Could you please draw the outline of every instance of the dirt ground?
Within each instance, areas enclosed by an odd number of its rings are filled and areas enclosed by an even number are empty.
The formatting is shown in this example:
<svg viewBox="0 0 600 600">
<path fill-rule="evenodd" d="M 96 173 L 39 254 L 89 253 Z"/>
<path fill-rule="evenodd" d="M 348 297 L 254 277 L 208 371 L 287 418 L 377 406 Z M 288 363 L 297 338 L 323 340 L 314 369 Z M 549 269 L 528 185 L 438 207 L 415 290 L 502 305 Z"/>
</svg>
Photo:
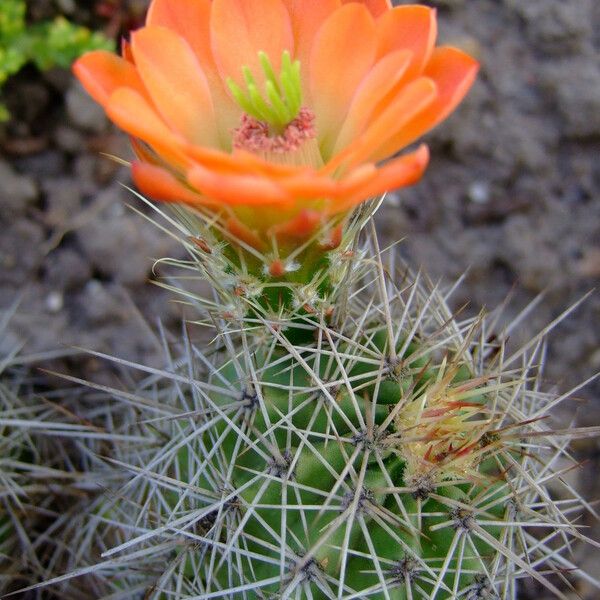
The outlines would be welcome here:
<svg viewBox="0 0 600 600">
<path fill-rule="evenodd" d="M 427 137 L 432 149 L 432 165 L 420 185 L 391 196 L 378 215 L 378 227 L 387 242 L 406 237 L 399 249 L 410 263 L 447 283 L 470 270 L 455 301 L 457 307 L 469 301 L 470 312 L 497 305 L 516 284 L 510 318 L 542 292 L 546 292 L 532 316 L 524 321 L 515 337 L 526 339 L 600 282 L 600 3 L 595 0 L 436 0 L 442 40 L 468 49 L 482 60 L 482 74 L 466 102 L 446 124 Z M 125 205 L 141 206 L 124 186 L 129 184 L 128 171 L 102 155 L 130 156 L 126 138 L 109 126 L 103 114 L 66 72 L 40 73 L 28 68 L 6 86 L 6 99 L 14 117 L 0 134 L 0 310 L 21 298 L 19 315 L 13 324 L 13 337 L 25 340 L 27 353 L 78 345 L 149 363 L 160 362 L 160 351 L 152 329 L 160 318 L 167 328 L 177 329 L 182 311 L 170 294 L 151 284 L 153 259 L 182 254 L 177 245 Z M 596 292 L 554 332 L 549 343 L 548 384 L 564 390 L 600 371 L 600 293 Z M 592 475 L 600 462 L 600 444 L 584 443 L 578 451 L 590 461 L 581 483 L 589 497 L 599 498 L 600 486 Z M 61 369 L 98 380 L 105 376 L 102 362 L 80 356 L 62 360 Z M 600 424 L 600 386 L 596 381 L 576 394 L 588 400 L 581 411 L 581 423 Z M 89 3 L 61 2 L 78 21 L 90 22 Z M 587 557 L 588 569 L 600 576 L 599 558 Z M 32 2 L 32 8 L 43 14 L 51 2 Z M 573 413 L 574 403 L 563 410 Z"/>
</svg>

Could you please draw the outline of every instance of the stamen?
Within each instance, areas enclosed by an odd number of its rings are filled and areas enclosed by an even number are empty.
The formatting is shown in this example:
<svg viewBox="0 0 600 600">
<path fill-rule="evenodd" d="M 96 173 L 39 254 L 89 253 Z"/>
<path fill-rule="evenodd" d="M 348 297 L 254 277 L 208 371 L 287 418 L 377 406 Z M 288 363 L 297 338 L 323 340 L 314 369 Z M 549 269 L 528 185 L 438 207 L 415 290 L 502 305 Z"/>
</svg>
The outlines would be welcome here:
<svg viewBox="0 0 600 600">
<path fill-rule="evenodd" d="M 309 109 L 304 107 L 299 110 L 298 114 L 285 128 L 282 133 L 272 136 L 268 124 L 247 114 L 243 115 L 240 127 L 234 130 L 232 142 L 234 148 L 242 149 L 260 156 L 267 160 L 281 164 L 304 165 L 315 168 L 320 168 L 323 164 L 316 137 L 315 120 L 315 114 Z"/>
<path fill-rule="evenodd" d="M 302 104 L 302 93 L 300 69 L 300 61 L 293 62 L 288 51 L 283 52 L 279 77 L 275 72 L 267 53 L 260 51 L 258 55 L 265 79 L 264 94 L 260 91 L 253 75 L 248 67 L 243 67 L 242 71 L 246 85 L 245 91 L 232 80 L 228 79 L 227 84 L 234 98 L 247 115 L 262 123 L 266 123 L 275 134 L 280 134 L 298 117 Z"/>
<path fill-rule="evenodd" d="M 312 139 L 317 135 L 314 126 L 315 115 L 308 108 L 301 108 L 298 114 L 279 135 L 271 136 L 269 128 L 267 123 L 247 114 L 243 115 L 241 126 L 233 131 L 233 144 L 234 148 L 246 150 L 257 154 L 261 153 L 285 154 L 299 149 L 305 141 Z"/>
</svg>

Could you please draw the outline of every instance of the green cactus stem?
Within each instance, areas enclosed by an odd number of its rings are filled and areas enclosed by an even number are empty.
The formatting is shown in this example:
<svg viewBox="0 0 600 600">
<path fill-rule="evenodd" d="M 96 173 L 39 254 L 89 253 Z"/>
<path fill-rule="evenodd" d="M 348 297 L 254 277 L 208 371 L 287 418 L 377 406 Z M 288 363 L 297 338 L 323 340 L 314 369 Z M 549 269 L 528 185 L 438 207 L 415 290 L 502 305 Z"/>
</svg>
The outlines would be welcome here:
<svg viewBox="0 0 600 600">
<path fill-rule="evenodd" d="M 125 598 L 141 592 L 151 599 L 370 599 L 385 600 L 516 599 L 523 578 L 536 580 L 558 598 L 565 598 L 549 574 L 559 572 L 595 581 L 591 575 L 578 571 L 566 549 L 573 540 L 587 541 L 575 522 L 588 508 L 561 475 L 571 462 L 566 439 L 596 434 L 596 430 L 554 430 L 544 417 L 545 407 L 558 401 L 539 390 L 539 353 L 544 333 L 511 355 L 500 336 L 488 338 L 486 317 L 459 321 L 449 312 L 442 293 L 411 274 L 399 286 L 379 274 L 405 272 L 392 258 L 387 268 L 358 270 L 360 275 L 350 281 L 344 310 L 334 325 L 322 312 L 295 323 L 310 332 L 300 344 L 286 337 L 286 323 L 259 313 L 235 319 L 213 318 L 216 337 L 204 350 L 185 335 L 177 358 L 168 353 L 168 367 L 160 370 L 118 361 L 147 375 L 136 393 L 105 389 L 126 408 L 116 420 L 119 433 L 131 441 L 116 447 L 103 472 L 115 484 L 110 494 L 65 523 L 65 531 L 77 541 L 77 552 L 67 556 L 71 569 L 44 584 L 65 586 L 83 576 L 99 592 Z M 364 262 L 383 266 L 375 245 L 365 248 Z"/>
</svg>

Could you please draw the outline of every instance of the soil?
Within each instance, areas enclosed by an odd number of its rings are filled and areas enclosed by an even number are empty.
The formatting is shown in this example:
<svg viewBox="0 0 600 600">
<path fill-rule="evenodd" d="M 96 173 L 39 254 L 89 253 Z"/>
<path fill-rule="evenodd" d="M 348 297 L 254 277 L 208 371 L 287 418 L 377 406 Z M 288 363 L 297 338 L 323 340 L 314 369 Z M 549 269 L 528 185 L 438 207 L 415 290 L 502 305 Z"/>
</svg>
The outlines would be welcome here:
<svg viewBox="0 0 600 600">
<path fill-rule="evenodd" d="M 482 73 L 465 103 L 445 124 L 427 137 L 432 151 L 431 166 L 419 186 L 390 195 L 377 217 L 378 226 L 387 243 L 405 237 L 399 249 L 409 262 L 445 284 L 469 271 L 454 301 L 457 308 L 468 302 L 471 313 L 499 304 L 513 290 L 509 319 L 544 291 L 534 313 L 523 322 L 514 337 L 527 339 L 600 282 L 600 3 L 593 0 L 436 0 L 442 40 L 467 49 L 482 61 Z M 125 204 L 145 212 L 140 202 L 122 186 L 130 184 L 128 171 L 104 155 L 129 158 L 128 140 L 109 125 L 103 114 L 67 72 L 40 73 L 28 68 L 8 83 L 4 95 L 14 117 L 0 134 L 0 310 L 20 299 L 19 316 L 13 323 L 13 336 L 25 340 L 27 353 L 81 346 L 152 364 L 160 363 L 160 346 L 155 333 L 158 318 L 169 331 L 179 328 L 182 309 L 170 293 L 150 283 L 154 258 L 182 255 L 180 247 Z M 600 294 L 594 293 L 552 333 L 548 350 L 549 383 L 564 391 L 600 371 Z M 129 2 L 130 11 L 102 20 L 90 10 L 93 3 L 56 2 L 79 22 L 104 26 L 112 33 L 139 16 L 142 3 Z M 101 360 L 78 355 L 63 359 L 57 369 L 97 380 L 110 376 Z M 594 382 L 576 393 L 589 401 L 580 412 L 582 424 L 600 424 L 599 384 Z M 591 468 L 585 470 L 582 485 L 590 497 L 598 498 L 599 486 Z M 595 465 L 599 462 L 600 444 L 582 444 L 579 451 Z M 48 2 L 31 2 L 31 10 L 44 17 L 52 13 Z M 597 556 L 590 556 L 588 568 L 600 576 Z M 563 410 L 571 416 L 574 403 Z"/>
</svg>

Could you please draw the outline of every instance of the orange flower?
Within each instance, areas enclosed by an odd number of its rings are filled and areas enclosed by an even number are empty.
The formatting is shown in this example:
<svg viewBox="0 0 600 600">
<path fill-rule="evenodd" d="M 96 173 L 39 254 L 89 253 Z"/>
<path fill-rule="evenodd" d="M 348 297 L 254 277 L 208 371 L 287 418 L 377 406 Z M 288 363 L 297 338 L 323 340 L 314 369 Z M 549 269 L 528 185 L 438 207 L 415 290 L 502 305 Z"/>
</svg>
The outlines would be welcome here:
<svg viewBox="0 0 600 600">
<path fill-rule="evenodd" d="M 436 47 L 436 11 L 416 4 L 391 8 L 390 0 L 153 0 L 144 27 L 132 34 L 130 43 L 124 45 L 123 58 L 101 51 L 86 54 L 73 68 L 89 93 L 104 107 L 110 119 L 131 136 L 138 159 L 133 165 L 133 177 L 141 191 L 156 199 L 184 203 L 225 214 L 227 225 L 257 244 L 273 235 L 303 239 L 336 215 L 345 215 L 357 204 L 396 188 L 416 183 L 429 162 L 426 145 L 396 158 L 391 158 L 445 118 L 457 106 L 473 82 L 478 66 L 475 60 L 453 47 Z"/>
</svg>

